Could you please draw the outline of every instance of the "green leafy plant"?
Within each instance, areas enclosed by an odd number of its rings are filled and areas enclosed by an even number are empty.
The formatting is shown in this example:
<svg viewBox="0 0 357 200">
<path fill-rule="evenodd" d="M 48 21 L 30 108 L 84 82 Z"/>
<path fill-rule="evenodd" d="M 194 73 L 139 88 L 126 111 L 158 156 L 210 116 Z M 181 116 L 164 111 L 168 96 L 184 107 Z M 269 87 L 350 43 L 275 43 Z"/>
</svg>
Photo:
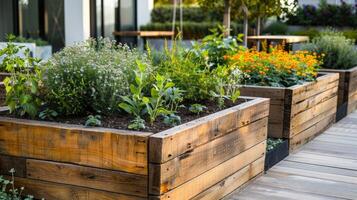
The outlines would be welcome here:
<svg viewBox="0 0 357 200">
<path fill-rule="evenodd" d="M 40 112 L 39 114 L 39 118 L 43 120 L 47 120 L 46 119 L 50 120 L 54 120 L 58 115 L 58 113 L 56 111 L 49 108 L 46 108 L 46 109 Z"/>
<path fill-rule="evenodd" d="M 177 115 L 173 114 L 168 114 L 170 115 L 165 115 L 164 118 L 164 122 L 165 124 L 173 127 L 174 126 L 180 125 L 181 123 L 181 117 Z"/>
<path fill-rule="evenodd" d="M 182 105 L 181 104 L 184 99 L 183 95 L 184 93 L 184 91 L 176 87 L 171 87 L 173 88 L 168 88 L 166 93 L 164 95 L 164 99 L 167 105 L 169 110 L 173 112 L 176 112 L 179 107 L 185 107 Z"/>
<path fill-rule="evenodd" d="M 145 124 L 145 120 L 141 119 L 143 118 L 137 117 L 135 119 L 131 121 L 128 127 L 128 129 L 135 130 L 141 130 L 146 128 Z"/>
<path fill-rule="evenodd" d="M 24 43 L 35 43 L 37 47 L 38 46 L 44 46 L 49 45 L 48 41 L 42 40 L 44 39 L 36 38 L 38 39 L 30 38 L 26 38 L 21 36 L 17 36 L 17 37 L 11 34 L 10 34 L 6 37 L 7 42 L 11 42 Z"/>
<path fill-rule="evenodd" d="M 101 116 L 99 115 L 89 115 L 87 118 L 86 123 L 85 121 L 85 126 L 88 127 L 93 127 L 100 126 L 102 125 L 101 120 Z"/>
<path fill-rule="evenodd" d="M 268 138 L 267 143 L 267 151 L 270 151 L 276 148 L 276 147 L 284 142 L 282 139 L 278 139 Z"/>
<path fill-rule="evenodd" d="M 219 66 L 219 67 L 215 69 L 213 74 L 214 74 L 217 80 L 217 83 L 216 90 L 211 92 L 212 97 L 216 98 L 217 100 L 218 106 L 222 109 L 225 105 L 225 100 L 230 100 L 234 103 L 236 102 L 240 95 L 239 87 L 243 79 L 243 74 L 239 69 L 235 69 L 231 70 L 230 68 L 226 67 Z"/>
<path fill-rule="evenodd" d="M 116 112 L 118 108 L 118 104 L 121 100 L 121 96 L 129 95 L 129 85 L 135 77 L 131 69 L 135 67 L 135 61 L 139 60 L 144 63 L 148 63 L 146 56 L 135 50 L 125 45 L 117 45 L 115 42 L 108 39 L 103 39 L 95 40 L 91 39 L 72 46 L 67 47 L 58 53 L 54 54 L 53 58 L 51 59 L 43 81 L 46 96 L 46 100 L 51 107 L 55 108 L 62 115 L 83 115 L 87 112 L 98 113 L 108 115 Z"/>
<path fill-rule="evenodd" d="M 167 95 L 169 91 L 171 91 L 174 86 L 174 83 L 170 80 L 161 75 L 157 74 L 155 78 L 155 82 L 152 87 L 150 91 L 150 97 L 144 97 L 143 100 L 144 104 L 145 102 L 147 114 L 149 115 L 149 120 L 152 125 L 157 118 L 157 117 L 161 115 L 165 115 L 172 114 L 172 110 L 171 112 L 168 108 L 167 110 L 167 105 L 165 99 L 164 99 Z"/>
<path fill-rule="evenodd" d="M 27 195 L 26 197 L 23 197 L 23 194 L 22 194 L 25 188 L 23 187 L 19 188 L 15 188 L 15 176 L 14 178 L 15 171 L 16 170 L 12 169 L 8 172 L 11 173 L 11 180 L 8 180 L 6 179 L 2 176 L 0 176 L 0 188 L 1 186 L 0 193 L 0 199 L 3 200 L 32 200 L 35 198 L 31 195 Z"/>
<path fill-rule="evenodd" d="M 149 78 L 146 69 L 147 71 L 147 66 L 141 62 L 140 61 L 136 61 L 137 65 L 137 70 L 134 70 L 135 78 L 135 84 L 130 84 L 130 92 L 131 94 L 127 96 L 122 96 L 122 101 L 124 101 L 119 104 L 119 107 L 128 113 L 136 117 L 136 118 L 141 117 L 145 114 L 145 109 L 146 105 L 143 100 L 144 96 L 143 90 L 147 87 Z"/>
<path fill-rule="evenodd" d="M 354 40 L 347 39 L 343 34 L 343 33 L 332 30 L 327 30 L 322 32 L 320 36 L 315 38 L 309 43 L 302 46 L 302 49 L 305 50 L 316 53 L 323 56 L 321 57 L 323 62 L 322 66 L 325 68 L 336 69 L 348 69 L 357 66 L 357 51 L 354 45 Z"/>
<path fill-rule="evenodd" d="M 40 97 L 40 93 L 39 86 L 41 81 L 42 75 L 42 71 L 40 67 L 40 60 L 31 57 L 28 49 L 23 50 L 23 47 L 16 46 L 10 41 L 5 48 L 0 50 L 0 57 L 4 56 L 2 64 L 6 71 L 11 73 L 11 77 L 6 77 L 3 82 L 4 82 L 6 91 L 6 102 L 11 112 L 21 116 L 28 115 L 33 118 L 37 116 L 40 107 L 42 103 L 42 99 Z M 21 57 L 16 54 L 20 51 L 24 51 L 24 55 L 25 56 Z"/>
<path fill-rule="evenodd" d="M 191 106 L 190 104 L 189 111 L 198 115 L 203 112 L 207 109 L 207 107 L 201 104 L 192 104 Z"/>
</svg>

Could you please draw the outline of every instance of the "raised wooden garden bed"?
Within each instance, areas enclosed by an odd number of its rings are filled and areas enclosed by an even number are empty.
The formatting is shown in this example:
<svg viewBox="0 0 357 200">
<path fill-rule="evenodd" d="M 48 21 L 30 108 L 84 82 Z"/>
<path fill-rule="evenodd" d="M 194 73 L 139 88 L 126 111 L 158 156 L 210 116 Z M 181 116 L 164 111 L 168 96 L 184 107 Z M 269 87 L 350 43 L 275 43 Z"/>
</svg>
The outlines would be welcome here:
<svg viewBox="0 0 357 200">
<path fill-rule="evenodd" d="M 325 72 L 338 73 L 340 74 L 340 78 L 338 90 L 338 106 L 336 118 L 338 120 L 340 120 L 357 109 L 357 66 L 348 70 L 323 69 L 321 71 Z"/>
<path fill-rule="evenodd" d="M 284 138 L 289 139 L 289 148 L 291 152 L 309 141 L 329 127 L 335 120 L 337 105 L 337 92 L 339 80 L 339 74 L 335 73 L 321 73 L 316 82 L 311 82 L 286 88 L 253 86 L 245 86 L 241 88 L 241 94 L 247 96 L 252 96 L 270 98 L 270 109 L 268 135 L 274 138 Z"/>
<path fill-rule="evenodd" d="M 264 162 L 266 146 L 268 117 L 269 111 L 269 100 L 260 98 L 245 98 L 246 102 L 241 104 L 156 134 L 101 128 L 85 128 L 81 126 L 0 117 L 0 174 L 6 174 L 11 167 L 16 169 L 16 185 L 26 187 L 25 192 L 39 197 L 53 200 L 84 199 L 99 199 L 103 200 L 118 199 L 219 199 L 253 179 L 264 171 Z"/>
</svg>

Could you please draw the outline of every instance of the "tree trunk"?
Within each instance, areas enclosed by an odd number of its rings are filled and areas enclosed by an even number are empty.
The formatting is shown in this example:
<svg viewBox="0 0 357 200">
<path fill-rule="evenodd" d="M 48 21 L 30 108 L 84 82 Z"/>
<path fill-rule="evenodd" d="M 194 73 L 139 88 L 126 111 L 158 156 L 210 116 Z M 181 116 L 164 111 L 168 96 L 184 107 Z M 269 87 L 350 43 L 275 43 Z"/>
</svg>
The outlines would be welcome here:
<svg viewBox="0 0 357 200">
<path fill-rule="evenodd" d="M 248 38 L 247 40 L 248 34 L 248 25 L 249 27 L 248 20 L 248 15 L 246 14 L 244 14 L 244 23 L 243 32 L 244 36 L 243 41 L 244 46 L 247 47 L 248 45 Z"/>
<path fill-rule="evenodd" d="M 225 32 L 225 36 L 229 36 L 230 35 L 231 19 L 231 9 L 230 0 L 224 0 L 224 15 L 223 24 L 226 30 Z"/>
<path fill-rule="evenodd" d="M 257 21 L 257 35 L 258 37 L 261 33 L 261 16 L 258 16 Z M 257 44 L 257 49 L 259 52 L 260 48 L 260 42 L 258 39 Z"/>
</svg>

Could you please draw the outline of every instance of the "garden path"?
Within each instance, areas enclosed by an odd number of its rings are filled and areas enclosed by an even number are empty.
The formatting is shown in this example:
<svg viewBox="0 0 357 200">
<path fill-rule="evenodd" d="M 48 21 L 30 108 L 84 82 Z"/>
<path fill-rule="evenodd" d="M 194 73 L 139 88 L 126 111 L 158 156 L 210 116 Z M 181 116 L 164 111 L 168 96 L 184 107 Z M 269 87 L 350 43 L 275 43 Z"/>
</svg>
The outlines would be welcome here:
<svg viewBox="0 0 357 200">
<path fill-rule="evenodd" d="M 228 200 L 332 200 L 349 199 L 357 200 L 357 111 L 334 125 L 324 133 L 303 147 L 297 152 L 292 154 L 281 162 L 272 168 L 264 175 L 256 180 L 241 191 L 237 190 L 225 199 Z"/>
</svg>

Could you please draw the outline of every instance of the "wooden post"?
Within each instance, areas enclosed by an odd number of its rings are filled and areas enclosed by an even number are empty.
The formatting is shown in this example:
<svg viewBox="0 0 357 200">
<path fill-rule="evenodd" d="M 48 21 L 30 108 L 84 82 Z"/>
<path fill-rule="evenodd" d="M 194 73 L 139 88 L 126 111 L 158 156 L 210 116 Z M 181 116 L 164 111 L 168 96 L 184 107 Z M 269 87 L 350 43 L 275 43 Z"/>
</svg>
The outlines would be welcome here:
<svg viewBox="0 0 357 200">
<path fill-rule="evenodd" d="M 230 0 L 224 0 L 224 16 L 223 23 L 226 29 L 225 34 L 225 36 L 229 36 L 230 34 L 230 30 L 231 24 L 230 26 L 231 19 L 230 15 L 231 11 Z"/>
</svg>

